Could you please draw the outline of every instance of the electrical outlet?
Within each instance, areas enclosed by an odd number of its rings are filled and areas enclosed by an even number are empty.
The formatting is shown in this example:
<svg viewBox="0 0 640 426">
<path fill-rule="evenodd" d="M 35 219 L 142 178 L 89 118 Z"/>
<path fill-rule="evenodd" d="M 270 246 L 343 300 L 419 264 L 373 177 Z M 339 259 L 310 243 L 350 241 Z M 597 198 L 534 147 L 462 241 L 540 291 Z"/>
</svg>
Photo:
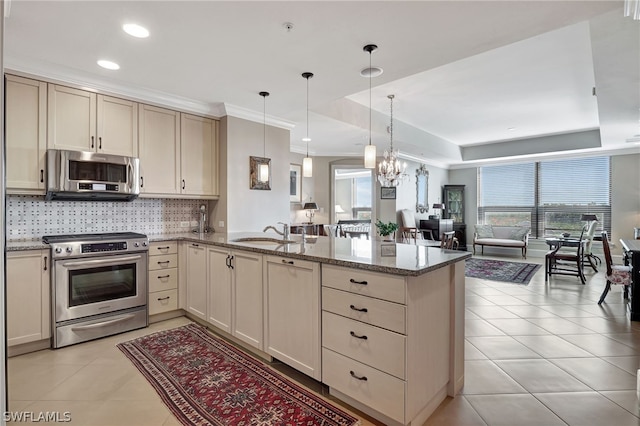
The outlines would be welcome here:
<svg viewBox="0 0 640 426">
<path fill-rule="evenodd" d="M 219 221 L 218 227 L 219 226 L 220 228 L 224 228 L 225 223 L 223 222 L 225 221 Z"/>
<path fill-rule="evenodd" d="M 180 227 L 188 227 L 190 226 L 188 221 L 181 221 L 180 223 Z"/>
</svg>

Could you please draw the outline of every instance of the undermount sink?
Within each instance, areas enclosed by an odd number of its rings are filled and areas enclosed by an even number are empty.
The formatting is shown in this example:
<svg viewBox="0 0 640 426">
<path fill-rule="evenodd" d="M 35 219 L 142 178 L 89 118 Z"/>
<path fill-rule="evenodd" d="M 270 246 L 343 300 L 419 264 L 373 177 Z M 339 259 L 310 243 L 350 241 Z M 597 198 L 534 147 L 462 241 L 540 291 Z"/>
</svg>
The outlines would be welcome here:
<svg viewBox="0 0 640 426">
<path fill-rule="evenodd" d="M 298 243 L 297 241 L 291 240 L 286 240 L 274 238 L 266 237 L 245 237 L 243 238 L 239 238 L 231 241 L 234 242 L 244 242 L 254 244 L 287 244 Z"/>
</svg>

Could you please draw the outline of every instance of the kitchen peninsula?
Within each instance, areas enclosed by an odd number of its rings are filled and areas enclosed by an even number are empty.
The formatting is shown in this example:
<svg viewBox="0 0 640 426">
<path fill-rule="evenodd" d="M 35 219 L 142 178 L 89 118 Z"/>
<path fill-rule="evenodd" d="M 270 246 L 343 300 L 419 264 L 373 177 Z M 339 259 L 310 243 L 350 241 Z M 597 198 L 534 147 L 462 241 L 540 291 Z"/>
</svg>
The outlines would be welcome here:
<svg viewBox="0 0 640 426">
<path fill-rule="evenodd" d="M 183 314 L 227 336 L 250 351 L 268 359 L 272 357 L 327 385 L 332 395 L 386 424 L 395 425 L 422 425 L 447 395 L 455 396 L 464 384 L 464 262 L 471 254 L 431 247 L 370 240 L 295 235 L 286 244 L 278 235 L 267 233 L 199 234 L 149 235 L 149 313 L 151 322 Z M 35 243 L 10 244 L 7 251 L 31 250 L 47 256 L 48 249 Z"/>
<path fill-rule="evenodd" d="M 181 271 L 180 305 L 187 313 L 229 333 L 238 339 L 328 385 L 331 394 L 386 424 L 422 425 L 447 395 L 455 396 L 464 384 L 464 260 L 470 257 L 469 253 L 424 246 L 342 238 L 291 236 L 295 243 L 288 243 L 264 237 L 280 237 L 272 234 L 239 233 L 203 235 L 193 234 L 178 236 L 184 248 L 180 265 L 187 265 L 187 271 Z M 192 288 L 202 282 L 204 273 L 208 287 Z M 151 238 L 151 255 L 156 241 L 163 237 Z"/>
</svg>

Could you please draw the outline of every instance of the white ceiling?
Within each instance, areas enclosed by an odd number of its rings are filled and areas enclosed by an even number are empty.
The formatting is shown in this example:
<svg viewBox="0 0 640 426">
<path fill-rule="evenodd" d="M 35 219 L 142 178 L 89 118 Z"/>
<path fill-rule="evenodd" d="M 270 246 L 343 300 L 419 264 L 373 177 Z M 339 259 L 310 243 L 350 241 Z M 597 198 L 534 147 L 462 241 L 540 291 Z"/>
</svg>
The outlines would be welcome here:
<svg viewBox="0 0 640 426">
<path fill-rule="evenodd" d="M 316 74 L 309 82 L 309 151 L 316 155 L 360 155 L 369 137 L 369 80 L 358 73 L 369 65 L 369 54 L 361 49 L 371 42 L 380 47 L 371 57 L 372 65 L 384 68 L 382 76 L 372 79 L 373 141 L 380 151 L 388 146 L 389 94 L 394 94 L 394 144 L 404 153 L 434 164 L 451 167 L 491 160 L 553 154 L 590 155 L 597 152 L 640 152 L 640 146 L 624 141 L 640 132 L 640 22 L 623 17 L 622 1 L 381 1 L 315 1 L 259 2 L 181 1 L 13 1 L 5 25 L 4 61 L 7 69 L 82 85 L 94 86 L 114 93 L 212 115 L 239 114 L 262 121 L 263 101 L 257 92 L 267 90 L 266 114 L 282 126 L 291 126 L 291 151 L 303 152 L 307 149 L 301 139 L 306 134 L 306 81 L 300 75 L 307 70 Z M 126 22 L 137 22 L 152 32 L 148 39 L 133 39 L 120 29 Z M 101 57 L 121 64 L 120 71 L 106 71 L 95 64 Z M 294 24 L 290 32 L 284 27 L 286 21 Z"/>
</svg>

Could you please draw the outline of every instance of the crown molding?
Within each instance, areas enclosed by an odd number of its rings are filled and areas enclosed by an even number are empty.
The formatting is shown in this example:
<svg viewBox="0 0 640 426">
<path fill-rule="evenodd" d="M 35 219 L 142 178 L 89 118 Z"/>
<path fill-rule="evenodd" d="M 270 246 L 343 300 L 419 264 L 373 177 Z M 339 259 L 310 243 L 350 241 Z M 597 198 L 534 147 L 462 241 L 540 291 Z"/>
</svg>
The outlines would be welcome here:
<svg viewBox="0 0 640 426">
<path fill-rule="evenodd" d="M 274 116 L 268 115 L 264 116 L 264 113 L 227 103 L 223 104 L 225 115 L 232 116 L 233 117 L 247 120 L 257 122 L 261 124 L 264 122 L 271 126 L 282 128 L 287 130 L 291 130 L 295 128 L 295 123 Z"/>
</svg>

